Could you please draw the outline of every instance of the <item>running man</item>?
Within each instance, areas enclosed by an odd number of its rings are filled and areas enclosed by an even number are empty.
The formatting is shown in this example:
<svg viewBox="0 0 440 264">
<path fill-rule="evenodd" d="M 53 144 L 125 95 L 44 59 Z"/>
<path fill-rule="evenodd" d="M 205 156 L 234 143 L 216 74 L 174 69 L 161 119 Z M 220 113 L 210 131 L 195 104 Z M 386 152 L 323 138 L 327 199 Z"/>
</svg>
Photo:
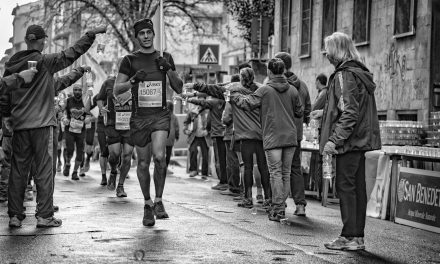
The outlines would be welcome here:
<svg viewBox="0 0 440 264">
<path fill-rule="evenodd" d="M 116 189 L 116 197 L 127 197 L 123 186 L 127 175 L 130 169 L 133 146 L 130 135 L 130 119 L 132 112 L 132 95 L 130 91 L 128 91 L 116 97 L 114 96 L 113 91 L 115 81 L 115 77 L 112 76 L 104 82 L 100 91 L 96 98 L 100 113 L 107 116 L 106 120 L 105 133 L 107 139 L 107 143 L 109 151 L 109 161 L 111 169 L 111 172 L 107 187 L 110 190 L 115 190 L 117 171 L 117 167 L 122 153 L 122 161 L 120 169 L 120 175 L 118 185 Z M 104 105 L 108 106 L 105 109 Z"/>
<path fill-rule="evenodd" d="M 87 114 L 82 96 L 82 86 L 76 83 L 73 87 L 73 92 L 74 96 L 67 99 L 66 107 L 65 111 L 66 115 L 63 120 L 63 124 L 65 125 L 65 135 L 67 154 L 67 158 L 63 173 L 65 177 L 69 176 L 71 166 L 70 161 L 76 148 L 76 156 L 72 176 L 72 180 L 79 180 L 78 174 L 78 170 L 84 159 L 84 146 L 86 134 L 86 125 L 91 123 L 90 115 Z"/>
<path fill-rule="evenodd" d="M 140 45 L 140 49 L 124 57 L 119 70 L 114 89 L 116 97 L 130 90 L 133 97 L 132 114 L 130 122 L 131 138 L 132 142 L 136 147 L 138 158 L 137 174 L 145 201 L 143 222 L 144 226 L 154 226 L 155 222 L 154 214 L 159 219 L 168 218 L 162 200 L 166 174 L 166 166 L 165 149 L 167 138 L 170 128 L 170 112 L 166 105 L 166 76 L 173 90 L 180 94 L 182 90 L 183 83 L 176 72 L 172 56 L 165 52 L 161 58 L 160 52 L 155 49 L 153 44 L 155 35 L 152 21 L 148 19 L 141 19 L 134 24 L 135 35 Z M 155 202 L 150 198 L 150 185 L 148 153 L 147 145 L 151 142 L 154 165 Z"/>
</svg>

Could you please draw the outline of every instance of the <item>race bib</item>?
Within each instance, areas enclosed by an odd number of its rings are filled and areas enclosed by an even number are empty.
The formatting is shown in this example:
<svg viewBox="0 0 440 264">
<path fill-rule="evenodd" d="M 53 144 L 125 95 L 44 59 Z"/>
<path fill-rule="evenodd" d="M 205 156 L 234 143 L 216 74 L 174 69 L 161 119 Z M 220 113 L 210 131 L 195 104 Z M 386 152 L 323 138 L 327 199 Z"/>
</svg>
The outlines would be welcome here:
<svg viewBox="0 0 440 264">
<path fill-rule="evenodd" d="M 115 129 L 118 130 L 129 130 L 130 128 L 130 124 L 131 112 L 116 112 Z"/>
<path fill-rule="evenodd" d="M 140 107 L 144 107 L 148 108 L 151 107 L 161 107 L 162 105 L 162 81 L 147 81 L 143 82 L 139 82 L 138 98 L 138 106 Z"/>
<path fill-rule="evenodd" d="M 70 122 L 69 129 L 69 131 L 73 133 L 78 133 L 79 135 L 82 131 L 83 125 L 84 127 L 84 123 L 83 121 L 72 118 Z"/>
</svg>

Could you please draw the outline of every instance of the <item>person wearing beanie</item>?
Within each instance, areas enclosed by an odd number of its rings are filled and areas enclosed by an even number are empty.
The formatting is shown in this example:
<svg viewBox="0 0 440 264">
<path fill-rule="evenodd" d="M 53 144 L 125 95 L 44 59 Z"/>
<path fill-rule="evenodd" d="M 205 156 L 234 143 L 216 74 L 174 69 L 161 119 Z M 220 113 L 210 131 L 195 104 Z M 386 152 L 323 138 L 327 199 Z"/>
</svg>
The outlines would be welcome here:
<svg viewBox="0 0 440 264">
<path fill-rule="evenodd" d="M 166 170 L 166 144 L 169 131 L 171 114 L 166 104 L 167 76 L 171 87 L 176 93 L 181 94 L 183 83 L 177 74 L 172 56 L 165 51 L 161 57 L 160 52 L 154 48 L 155 33 L 152 21 L 148 19 L 140 19 L 134 25 L 134 32 L 139 45 L 139 49 L 123 58 L 115 83 L 114 94 L 118 96 L 130 91 L 132 95 L 132 114 L 130 120 L 130 130 L 132 143 L 135 145 L 138 158 L 137 174 L 145 202 L 144 211 L 143 226 L 155 226 L 155 214 L 157 219 L 163 219 L 169 217 L 163 205 L 162 196 L 165 184 Z M 155 201 L 150 198 L 150 184 L 151 178 L 149 173 L 148 148 L 150 142 L 155 166 L 154 167 Z"/>
<path fill-rule="evenodd" d="M 37 219 L 37 227 L 56 227 L 61 226 L 62 220 L 53 217 L 54 212 L 53 199 L 54 183 L 53 160 L 56 155 L 56 144 L 50 144 L 57 141 L 53 138 L 54 128 L 57 124 L 54 108 L 55 87 L 54 74 L 59 71 L 71 65 L 92 46 L 96 34 L 105 33 L 106 27 L 99 27 L 89 31 L 72 46 L 58 53 L 48 54 L 42 54 L 45 44 L 47 35 L 42 27 L 38 25 L 31 25 L 26 30 L 25 39 L 27 50 L 16 52 L 5 65 L 5 76 L 20 72 L 28 68 L 28 62 L 35 61 L 38 72 L 30 83 L 16 89 L 12 89 L 8 93 L 0 95 L 0 108 L 3 117 L 12 120 L 12 129 L 13 133 L 11 170 L 9 184 L 8 204 L 9 226 L 13 228 L 21 227 L 22 223 L 26 216 L 23 205 L 23 199 L 32 160 L 34 159 L 38 167 L 36 171 L 40 172 L 35 179 L 38 191 L 37 196 L 37 209 L 35 215 Z"/>
</svg>

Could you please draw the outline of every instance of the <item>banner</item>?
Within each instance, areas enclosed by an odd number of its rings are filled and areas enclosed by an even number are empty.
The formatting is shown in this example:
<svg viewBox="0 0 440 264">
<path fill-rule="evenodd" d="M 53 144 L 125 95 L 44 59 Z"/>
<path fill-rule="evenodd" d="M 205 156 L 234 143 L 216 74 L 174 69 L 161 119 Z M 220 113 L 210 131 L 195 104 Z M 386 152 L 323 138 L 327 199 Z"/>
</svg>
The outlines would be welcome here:
<svg viewBox="0 0 440 264">
<path fill-rule="evenodd" d="M 408 168 L 400 167 L 399 181 L 397 191 L 397 198 L 395 222 L 419 228 L 438 233 L 440 233 L 440 172 L 431 171 Z"/>
</svg>

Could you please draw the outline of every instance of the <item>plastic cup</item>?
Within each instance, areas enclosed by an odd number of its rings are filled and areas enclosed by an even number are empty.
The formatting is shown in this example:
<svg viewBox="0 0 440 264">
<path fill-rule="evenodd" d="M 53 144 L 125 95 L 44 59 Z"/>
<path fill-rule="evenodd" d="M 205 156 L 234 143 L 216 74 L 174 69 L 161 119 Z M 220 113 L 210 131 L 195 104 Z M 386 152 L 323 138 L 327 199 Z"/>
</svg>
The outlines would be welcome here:
<svg viewBox="0 0 440 264">
<path fill-rule="evenodd" d="M 225 99 L 225 101 L 228 102 L 230 101 L 230 91 L 228 90 L 224 93 Z"/>
<path fill-rule="evenodd" d="M 28 68 L 34 70 L 36 70 L 37 65 L 37 61 L 28 61 Z"/>
</svg>

